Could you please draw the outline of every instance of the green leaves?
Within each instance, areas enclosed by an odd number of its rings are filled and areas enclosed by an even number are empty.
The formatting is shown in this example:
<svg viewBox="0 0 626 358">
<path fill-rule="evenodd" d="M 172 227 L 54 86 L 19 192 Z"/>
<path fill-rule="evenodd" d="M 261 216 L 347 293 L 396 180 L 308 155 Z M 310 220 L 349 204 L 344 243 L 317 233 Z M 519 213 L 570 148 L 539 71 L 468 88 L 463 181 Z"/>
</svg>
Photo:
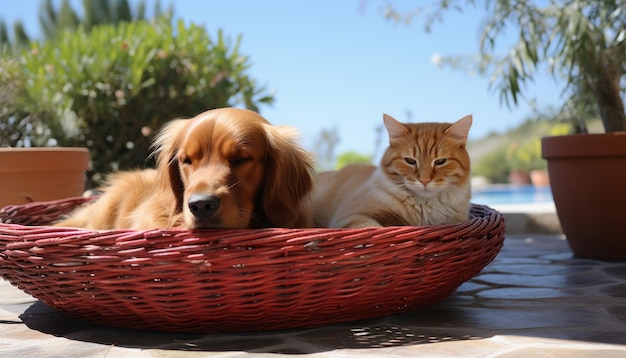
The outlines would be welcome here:
<svg viewBox="0 0 626 358">
<path fill-rule="evenodd" d="M 249 58 L 239 52 L 240 36 L 234 42 L 220 30 L 213 39 L 203 27 L 179 21 L 174 25 L 166 17 L 151 21 L 123 22 L 116 25 L 99 25 L 88 31 L 83 28 L 63 31 L 54 39 L 41 44 L 34 44 L 20 56 L 20 69 L 27 80 L 24 110 L 40 120 L 48 128 L 40 134 L 31 132 L 37 143 L 55 142 L 60 145 L 87 146 L 92 150 L 93 170 L 89 174 L 90 186 L 101 180 L 103 174 L 112 170 L 144 167 L 152 136 L 164 122 L 176 118 L 193 116 L 208 109 L 230 106 L 239 106 L 257 110 L 261 104 L 270 104 L 274 98 L 247 73 L 250 67 Z"/>
<path fill-rule="evenodd" d="M 581 97 L 576 93 L 583 90 L 591 93 L 600 109 L 599 113 L 608 131 L 626 130 L 626 114 L 624 114 L 623 91 L 619 85 L 626 73 L 626 35 L 624 9 L 626 5 L 623 1 L 595 1 L 587 0 L 551 1 L 547 4 L 539 5 L 531 1 L 509 0 L 497 0 L 491 9 L 490 18 L 483 30 L 481 46 L 481 51 L 494 56 L 489 65 L 494 74 L 492 85 L 496 86 L 500 92 L 502 100 L 508 105 L 517 104 L 520 96 L 525 92 L 524 85 L 534 77 L 537 66 L 542 65 L 556 78 L 562 79 L 567 84 L 563 91 L 568 91 L 574 96 Z M 510 28 L 517 28 L 520 34 L 507 55 L 496 55 L 496 39 L 504 40 Z M 489 39 L 489 48 L 482 43 Z"/>
<path fill-rule="evenodd" d="M 526 93 L 526 84 L 533 79 L 538 70 L 544 70 L 565 83 L 563 91 L 569 93 L 571 100 L 587 94 L 593 98 L 607 131 L 626 131 L 626 117 L 623 100 L 626 89 L 624 85 L 626 73 L 626 1 L 622 0 L 489 0 L 485 2 L 486 18 L 482 25 L 477 60 L 462 61 L 456 58 L 444 58 L 441 63 L 466 68 L 468 62 L 473 64 L 472 70 L 490 74 L 491 86 L 499 90 L 501 102 L 514 107 Z M 477 2 L 470 0 L 437 0 L 434 7 L 422 7 L 403 16 L 389 5 L 384 16 L 395 21 L 402 19 L 411 20 L 416 16 L 425 14 L 426 31 L 430 31 L 430 24 L 435 20 L 441 20 L 443 11 L 475 6 Z"/>
</svg>

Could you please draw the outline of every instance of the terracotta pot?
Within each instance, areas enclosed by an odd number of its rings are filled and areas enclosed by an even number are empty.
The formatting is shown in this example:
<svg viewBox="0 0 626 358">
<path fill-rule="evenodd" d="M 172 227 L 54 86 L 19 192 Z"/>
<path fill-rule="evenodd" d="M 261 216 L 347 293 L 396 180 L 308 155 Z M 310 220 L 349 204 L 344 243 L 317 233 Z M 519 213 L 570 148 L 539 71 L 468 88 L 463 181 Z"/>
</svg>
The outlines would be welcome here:
<svg viewBox="0 0 626 358">
<path fill-rule="evenodd" d="M 608 260 L 626 260 L 626 232 L 625 228 L 626 210 L 626 132 L 594 134 L 582 134 L 565 136 L 547 137 L 542 139 L 542 155 L 547 161 L 551 187 L 558 215 L 563 231 L 574 254 L 580 257 Z"/>
<path fill-rule="evenodd" d="M 550 184 L 549 178 L 547 170 L 532 170 L 529 172 L 531 184 L 532 183 L 535 187 L 549 186 Z"/>
<path fill-rule="evenodd" d="M 85 148 L 74 148 L 38 147 L 36 148 L 0 148 L 0 208 L 14 204 L 23 204 L 34 201 L 42 201 L 53 200 L 82 195 L 85 184 L 84 172 L 89 168 L 89 151 Z"/>
<path fill-rule="evenodd" d="M 526 170 L 512 170 L 509 174 L 508 179 L 509 183 L 516 185 L 526 185 L 530 184 L 530 179 L 529 172 Z"/>
</svg>

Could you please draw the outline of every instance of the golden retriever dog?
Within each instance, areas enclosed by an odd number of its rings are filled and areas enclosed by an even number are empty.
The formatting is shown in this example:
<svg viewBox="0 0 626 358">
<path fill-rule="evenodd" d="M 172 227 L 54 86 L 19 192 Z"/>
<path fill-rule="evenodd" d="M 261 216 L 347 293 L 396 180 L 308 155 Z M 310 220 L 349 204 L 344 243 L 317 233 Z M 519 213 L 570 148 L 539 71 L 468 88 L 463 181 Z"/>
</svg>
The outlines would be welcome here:
<svg viewBox="0 0 626 358">
<path fill-rule="evenodd" d="M 313 183 L 312 157 L 296 143 L 296 133 L 291 127 L 273 126 L 259 114 L 248 110 L 232 108 L 222 108 L 205 112 L 193 118 L 173 120 L 165 125 L 156 136 L 153 145 L 157 168 L 111 174 L 100 198 L 76 210 L 55 226 L 78 227 L 98 230 L 111 229 L 128 229 L 143 230 L 155 228 L 178 228 L 193 229 L 214 228 L 229 229 L 275 227 L 299 228 L 312 226 L 312 215 L 309 205 L 309 196 Z"/>
</svg>

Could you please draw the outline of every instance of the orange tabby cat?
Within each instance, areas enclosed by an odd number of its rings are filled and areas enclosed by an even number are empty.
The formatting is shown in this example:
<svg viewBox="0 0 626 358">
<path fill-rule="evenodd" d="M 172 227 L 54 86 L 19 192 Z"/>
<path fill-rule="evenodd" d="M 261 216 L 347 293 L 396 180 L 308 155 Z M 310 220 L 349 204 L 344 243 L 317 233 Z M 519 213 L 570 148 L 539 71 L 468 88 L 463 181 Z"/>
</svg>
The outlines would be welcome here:
<svg viewBox="0 0 626 358">
<path fill-rule="evenodd" d="M 465 147 L 468 133 L 472 123 L 472 116 L 468 115 L 454 123 L 401 123 L 386 114 L 382 116 L 389 135 L 389 145 L 382 158 L 378 167 L 366 165 L 349 165 L 338 171 L 320 173 L 313 196 L 313 205 L 315 212 L 315 224 L 319 227 L 376 227 L 406 225 L 412 226 L 448 224 L 458 223 L 468 219 L 469 215 L 471 190 L 470 185 L 470 160 Z"/>
</svg>

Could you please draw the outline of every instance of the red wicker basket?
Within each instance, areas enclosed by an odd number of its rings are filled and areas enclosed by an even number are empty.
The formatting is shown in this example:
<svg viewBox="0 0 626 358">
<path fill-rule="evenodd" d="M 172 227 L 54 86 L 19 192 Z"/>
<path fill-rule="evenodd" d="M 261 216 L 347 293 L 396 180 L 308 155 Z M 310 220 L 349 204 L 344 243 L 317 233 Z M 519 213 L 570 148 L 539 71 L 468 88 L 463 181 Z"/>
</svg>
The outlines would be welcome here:
<svg viewBox="0 0 626 358">
<path fill-rule="evenodd" d="M 94 231 L 43 226 L 88 199 L 70 199 L 6 207 L 0 211 L 0 273 L 4 279 L 47 304 L 74 317 L 99 324 L 145 330 L 206 333 L 271 330 L 317 326 L 399 313 L 438 303 L 453 294 L 459 285 L 479 273 L 499 252 L 504 240 L 504 220 L 501 214 L 487 207 L 474 205 L 471 219 L 458 225 L 353 229 L 302 229 L 208 230 Z"/>
</svg>

